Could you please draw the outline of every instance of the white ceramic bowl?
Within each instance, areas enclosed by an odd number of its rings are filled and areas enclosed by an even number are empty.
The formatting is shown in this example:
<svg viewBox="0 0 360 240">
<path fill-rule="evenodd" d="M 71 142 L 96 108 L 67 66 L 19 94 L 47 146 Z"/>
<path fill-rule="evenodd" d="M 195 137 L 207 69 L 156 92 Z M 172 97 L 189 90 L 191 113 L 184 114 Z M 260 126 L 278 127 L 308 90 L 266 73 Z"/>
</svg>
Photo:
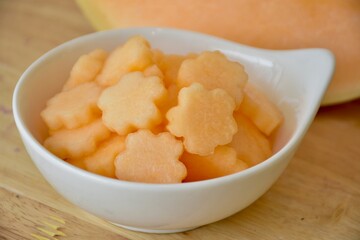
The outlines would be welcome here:
<svg viewBox="0 0 360 240">
<path fill-rule="evenodd" d="M 22 75 L 15 89 L 13 100 L 14 117 L 26 149 L 39 170 L 51 185 L 64 197 L 76 205 L 95 215 L 118 225 L 139 231 L 163 233 L 183 231 L 223 219 L 243 209 L 255 201 L 270 188 L 288 164 L 317 112 L 321 100 L 331 78 L 334 66 L 334 57 L 328 50 L 314 49 L 290 51 L 272 51 L 253 48 L 206 35 L 181 30 L 154 28 L 134 28 L 95 33 L 72 40 L 50 51 L 33 63 Z M 113 49 L 130 37 L 139 33 L 148 39 L 154 48 L 158 48 L 167 53 L 178 53 L 182 54 L 207 50 L 220 50 L 231 58 L 244 64 L 252 82 L 264 89 L 272 100 L 281 108 L 285 116 L 285 123 L 279 131 L 275 139 L 274 149 L 277 153 L 269 159 L 258 165 L 239 173 L 211 180 L 182 184 L 172 184 L 164 185 L 135 183 L 106 178 L 82 170 L 69 164 L 50 153 L 41 144 L 44 139 L 46 130 L 39 114 L 48 99 L 61 89 L 62 85 L 67 78 L 72 65 L 79 56 L 96 48 Z"/>
</svg>

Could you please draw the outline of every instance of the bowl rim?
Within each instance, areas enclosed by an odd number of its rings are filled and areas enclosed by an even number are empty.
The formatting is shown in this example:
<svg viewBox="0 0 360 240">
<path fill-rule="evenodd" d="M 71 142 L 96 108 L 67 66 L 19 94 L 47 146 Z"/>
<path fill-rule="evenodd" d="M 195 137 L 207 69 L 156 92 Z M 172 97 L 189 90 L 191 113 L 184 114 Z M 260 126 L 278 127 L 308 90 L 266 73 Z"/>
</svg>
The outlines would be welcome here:
<svg viewBox="0 0 360 240">
<path fill-rule="evenodd" d="M 317 110 L 320 105 L 320 101 L 308 117 L 306 122 L 301 126 L 296 127 L 292 135 L 285 145 L 269 158 L 258 164 L 243 171 L 217 178 L 193 182 L 175 183 L 166 184 L 160 183 L 151 183 L 133 182 L 105 177 L 79 168 L 59 158 L 50 152 L 32 135 L 22 119 L 19 107 L 20 95 L 23 85 L 26 81 L 29 74 L 53 56 L 67 49 L 72 45 L 79 41 L 85 41 L 103 35 L 121 34 L 127 32 L 136 32 L 136 34 L 150 33 L 157 34 L 166 32 L 168 34 L 184 34 L 208 40 L 206 41 L 219 42 L 225 44 L 239 47 L 260 53 L 265 55 L 282 53 L 306 51 L 316 51 L 327 56 L 332 63 L 332 68 L 329 72 L 327 81 L 329 85 L 334 66 L 334 58 L 332 53 L 326 49 L 319 48 L 288 50 L 275 50 L 263 49 L 245 45 L 210 35 L 187 30 L 183 30 L 171 28 L 149 27 L 133 27 L 135 28 L 117 29 L 96 32 L 84 35 L 65 42 L 48 51 L 36 60 L 25 70 L 16 84 L 13 94 L 13 100 L 12 102 L 14 119 L 21 136 L 26 142 L 30 143 L 31 147 L 41 155 L 43 155 L 45 159 L 58 167 L 79 175 L 85 178 L 112 186 L 117 187 L 122 187 L 137 188 L 153 190 L 173 189 L 175 188 L 181 190 L 202 187 L 210 187 L 214 185 L 221 185 L 226 184 L 235 180 L 244 178 L 248 176 L 264 170 L 273 164 L 281 160 L 284 155 L 293 149 L 305 134 L 315 115 Z M 324 93 L 319 96 L 320 100 Z"/>
</svg>

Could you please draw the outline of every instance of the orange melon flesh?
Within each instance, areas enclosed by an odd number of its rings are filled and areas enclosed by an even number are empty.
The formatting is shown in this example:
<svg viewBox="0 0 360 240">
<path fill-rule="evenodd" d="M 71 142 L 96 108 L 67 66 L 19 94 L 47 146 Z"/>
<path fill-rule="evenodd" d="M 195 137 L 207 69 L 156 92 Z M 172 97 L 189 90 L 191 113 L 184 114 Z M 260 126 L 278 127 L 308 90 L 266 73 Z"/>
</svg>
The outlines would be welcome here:
<svg viewBox="0 0 360 240">
<path fill-rule="evenodd" d="M 104 64 L 104 66 L 99 75 L 97 76 L 96 81 L 102 86 L 110 86 L 117 83 L 124 74 L 134 71 L 141 71 L 153 64 L 152 59 L 152 53 L 150 49 L 150 46 L 146 39 L 139 36 L 136 36 L 129 39 L 124 45 L 120 46 L 113 51 L 107 59 Z"/>
<path fill-rule="evenodd" d="M 159 106 L 159 108 L 162 114 L 165 116 L 168 110 L 177 105 L 178 99 L 179 88 L 174 84 L 173 84 L 167 87 L 166 101 L 165 99 Z"/>
<path fill-rule="evenodd" d="M 184 148 L 190 153 L 197 154 L 203 156 L 208 155 L 213 153 L 215 148 L 219 145 L 224 145 L 230 143 L 234 134 L 237 132 L 237 124 L 233 117 L 233 112 L 235 108 L 235 102 L 231 96 L 223 89 L 206 90 L 200 83 L 194 83 L 189 86 L 181 89 L 178 96 L 178 105 L 170 109 L 166 115 L 168 122 L 167 128 L 169 132 L 178 137 L 184 137 Z"/>
<path fill-rule="evenodd" d="M 156 135 L 163 132 L 167 132 L 166 125 L 163 121 L 162 123 L 150 129 L 151 132 Z"/>
<path fill-rule="evenodd" d="M 159 65 L 160 69 L 164 72 L 165 78 L 165 85 L 168 86 L 174 83 L 177 77 L 179 68 L 180 68 L 181 63 L 187 58 L 184 56 L 172 54 L 168 54 L 170 55 L 164 55 Z"/>
<path fill-rule="evenodd" d="M 175 83 L 178 76 L 178 72 L 181 65 L 184 60 L 188 59 L 192 59 L 196 57 L 196 55 L 194 54 L 189 54 L 185 56 L 173 54 L 164 54 L 161 56 L 157 56 L 158 59 L 156 60 L 159 67 L 162 71 L 164 74 L 164 80 L 165 86 L 169 86 L 174 84 Z"/>
<path fill-rule="evenodd" d="M 100 142 L 106 139 L 110 136 L 110 132 L 104 125 L 100 119 L 94 121 L 89 124 L 77 129 L 63 129 L 55 132 L 49 137 L 44 141 L 44 146 L 51 152 L 60 158 L 65 159 L 77 159 L 82 158 L 91 154 L 95 151 L 97 147 Z"/>
<path fill-rule="evenodd" d="M 97 49 L 87 54 L 83 55 L 77 60 L 72 69 L 70 73 L 70 77 L 63 87 L 63 90 L 68 90 L 73 88 L 83 83 L 93 81 L 102 68 L 105 61 L 107 57 L 107 53 L 101 49 Z"/>
<path fill-rule="evenodd" d="M 129 181 L 149 183 L 181 183 L 186 176 L 187 171 L 183 163 L 178 160 L 183 151 L 182 143 L 169 133 L 168 132 L 155 135 L 148 130 L 140 130 L 136 132 L 128 135 L 125 142 L 126 146 L 125 150 L 118 155 L 115 161 L 116 175 L 118 179 Z"/>
<path fill-rule="evenodd" d="M 57 94 L 49 100 L 48 100 L 46 108 L 41 112 L 41 116 L 44 121 L 50 130 L 56 130 L 64 127 L 68 129 L 72 129 L 77 128 L 86 124 L 90 122 L 96 118 L 100 116 L 100 111 L 97 106 L 97 101 L 99 97 L 102 90 L 95 82 L 91 82 L 89 83 L 84 83 L 70 90 L 61 92 Z"/>
<path fill-rule="evenodd" d="M 89 156 L 83 159 L 85 169 L 89 171 L 106 177 L 115 178 L 115 167 L 114 162 L 116 157 L 119 153 L 125 149 L 125 137 L 116 135 L 113 135 L 111 138 L 100 144 L 95 152 Z"/>
<path fill-rule="evenodd" d="M 187 59 L 181 64 L 176 81 L 177 84 L 180 88 L 189 86 L 195 82 L 201 83 L 205 88 L 210 90 L 220 88 L 228 92 L 235 102 L 238 107 L 243 99 L 243 89 L 247 82 L 248 77 L 242 65 L 236 62 L 229 61 L 223 54 L 218 51 L 214 52 L 204 52 L 194 59 Z"/>
<path fill-rule="evenodd" d="M 156 76 L 160 78 L 161 79 L 165 78 L 164 77 L 163 73 L 162 72 L 159 67 L 155 64 L 153 65 L 152 65 L 146 68 L 143 72 L 143 73 L 145 77 Z"/>
<path fill-rule="evenodd" d="M 153 1 L 147 0 L 143 1 L 107 0 L 76 0 L 85 14 L 98 30 L 142 26 L 159 26 L 193 30 L 218 36 L 244 44 L 262 48 L 277 49 L 311 48 L 318 47 L 330 49 L 336 55 L 336 68 L 332 83 L 328 89 L 322 103 L 324 105 L 339 103 L 360 97 L 360 69 L 357 65 L 360 61 L 360 0 L 323 0 L 319 1 L 307 0 L 243 0 L 235 1 L 227 0 L 218 2 L 202 0 L 195 1 L 185 0 L 175 0 L 171 1 L 163 0 Z"/>
<path fill-rule="evenodd" d="M 253 166 L 269 158 L 272 154 L 271 146 L 270 142 L 266 137 L 266 136 L 259 131 L 256 126 L 239 111 L 233 113 L 237 123 L 238 128 L 238 132 L 234 136 L 232 142 L 228 146 L 232 147 L 237 152 L 237 157 L 245 162 L 250 166 Z"/>
<path fill-rule="evenodd" d="M 152 60 L 154 63 L 155 64 L 158 66 L 160 66 L 162 61 L 164 60 L 162 59 L 166 56 L 165 55 L 160 49 L 151 49 L 152 53 Z"/>
<path fill-rule="evenodd" d="M 78 159 L 66 159 L 65 158 L 66 162 L 70 163 L 70 164 L 75 166 L 84 170 L 87 170 L 84 162 L 82 158 Z"/>
<path fill-rule="evenodd" d="M 160 78 L 155 76 L 150 77 L 146 77 L 140 72 L 135 72 L 124 75 L 118 83 L 104 90 L 98 100 L 98 106 L 103 112 L 102 118 L 105 125 L 110 129 L 120 135 L 125 135 L 137 129 L 146 128 L 151 128 L 160 123 L 162 119 L 162 117 L 156 103 L 163 101 L 166 95 L 166 90 Z"/>
<path fill-rule="evenodd" d="M 205 180 L 224 176 L 232 174 L 244 170 L 249 166 L 246 163 L 237 158 L 237 153 L 233 148 L 226 146 L 218 146 L 212 155 L 205 156 L 201 156 L 193 154 L 190 154 L 186 152 L 182 155 L 181 160 L 187 168 L 187 176 L 184 180 L 184 182 L 188 182 Z"/>
<path fill-rule="evenodd" d="M 273 133 L 276 128 L 279 127 L 283 120 L 282 114 L 275 104 L 269 100 L 264 93 L 263 93 L 254 86 L 248 82 L 244 89 L 244 98 L 240 106 L 240 111 L 252 121 L 262 132 L 268 136 Z"/>
</svg>

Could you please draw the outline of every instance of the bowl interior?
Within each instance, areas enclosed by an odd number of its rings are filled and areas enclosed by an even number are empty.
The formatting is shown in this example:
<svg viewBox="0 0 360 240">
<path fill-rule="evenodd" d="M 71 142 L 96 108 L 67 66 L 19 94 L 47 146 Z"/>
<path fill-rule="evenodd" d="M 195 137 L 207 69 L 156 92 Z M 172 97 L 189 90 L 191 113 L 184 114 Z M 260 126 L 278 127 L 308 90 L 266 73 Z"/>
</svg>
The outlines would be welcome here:
<svg viewBox="0 0 360 240">
<path fill-rule="evenodd" d="M 243 64 L 249 76 L 249 80 L 255 84 L 267 94 L 281 109 L 286 119 L 285 123 L 279 130 L 274 138 L 274 150 L 278 151 L 288 144 L 295 144 L 303 135 L 311 122 L 318 108 L 323 95 L 330 81 L 334 63 L 332 55 L 328 51 L 319 49 L 290 51 L 278 51 L 262 50 L 241 45 L 206 35 L 178 30 L 154 28 L 137 28 L 133 29 L 116 30 L 91 34 L 68 42 L 47 53 L 30 66 L 20 79 L 14 95 L 14 112 L 16 118 L 25 131 L 34 137 L 38 144 L 42 143 L 46 135 L 46 128 L 40 117 L 40 112 L 45 106 L 46 101 L 60 90 L 69 75 L 70 70 L 75 61 L 83 54 L 87 53 L 97 48 L 102 48 L 110 51 L 125 42 L 129 37 L 140 34 L 149 40 L 153 48 L 157 48 L 166 53 L 186 54 L 190 52 L 199 52 L 207 50 L 220 50 L 233 60 Z"/>
</svg>

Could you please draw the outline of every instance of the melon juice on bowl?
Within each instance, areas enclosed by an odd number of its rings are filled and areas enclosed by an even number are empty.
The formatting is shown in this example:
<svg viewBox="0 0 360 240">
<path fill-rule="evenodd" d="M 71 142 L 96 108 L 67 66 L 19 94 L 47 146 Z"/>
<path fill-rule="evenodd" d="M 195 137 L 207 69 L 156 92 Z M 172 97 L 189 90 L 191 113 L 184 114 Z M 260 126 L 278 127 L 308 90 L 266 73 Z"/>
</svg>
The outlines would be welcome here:
<svg viewBox="0 0 360 240">
<path fill-rule="evenodd" d="M 271 187 L 290 161 L 316 113 L 323 95 L 330 80 L 334 63 L 333 57 L 329 51 L 320 49 L 285 51 L 272 51 L 252 48 L 206 35 L 190 32 L 171 29 L 151 28 L 136 28 L 95 33 L 68 42 L 50 51 L 31 65 L 22 76 L 15 90 L 14 97 L 14 117 L 23 141 L 30 156 L 47 181 L 64 197 L 77 206 L 99 217 L 121 226 L 140 231 L 162 233 L 183 231 L 217 221 L 227 217 L 246 207 L 257 199 Z M 48 134 L 47 129 L 39 114 L 44 109 L 47 101 L 62 89 L 70 71 L 75 62 L 80 56 L 98 48 L 111 51 L 134 35 L 141 35 L 149 41 L 151 46 L 167 53 L 180 54 L 196 53 L 219 50 L 232 60 L 243 64 L 249 77 L 249 81 L 259 87 L 280 109 L 285 120 L 273 137 L 273 155 L 268 159 L 243 171 L 214 179 L 184 183 L 173 183 L 167 184 L 132 182 L 101 176 L 79 168 L 61 159 L 53 154 L 42 145 Z"/>
</svg>

